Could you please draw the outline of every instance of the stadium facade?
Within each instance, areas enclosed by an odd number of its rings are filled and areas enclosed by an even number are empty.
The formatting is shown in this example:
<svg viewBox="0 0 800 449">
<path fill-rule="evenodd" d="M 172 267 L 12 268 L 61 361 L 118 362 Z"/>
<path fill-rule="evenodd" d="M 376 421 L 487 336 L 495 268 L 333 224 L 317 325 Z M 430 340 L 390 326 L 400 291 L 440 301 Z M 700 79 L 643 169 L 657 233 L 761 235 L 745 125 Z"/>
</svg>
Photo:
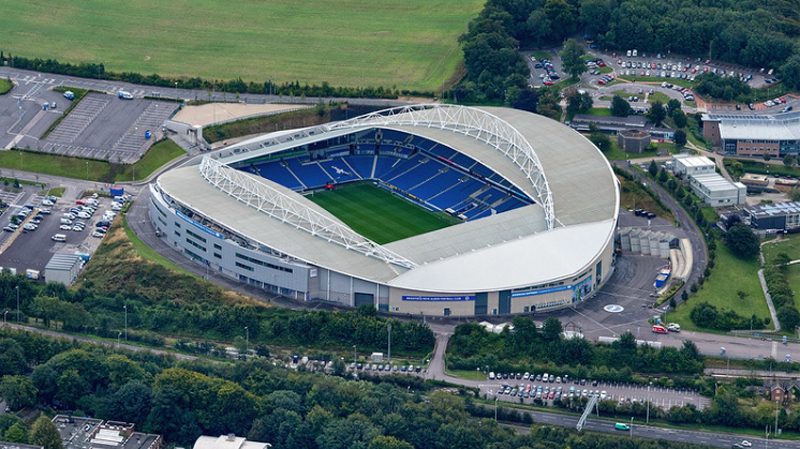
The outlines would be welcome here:
<svg viewBox="0 0 800 449">
<path fill-rule="evenodd" d="M 353 307 L 368 303 L 383 311 L 434 316 L 463 316 L 528 313 L 569 307 L 594 295 L 612 274 L 619 205 L 619 185 L 608 162 L 591 142 L 566 126 L 535 114 L 505 108 L 420 105 L 385 110 L 342 122 L 263 135 L 226 148 L 161 175 L 150 187 L 150 218 L 160 235 L 180 252 L 213 270 L 263 289 L 302 300 L 322 300 Z M 443 211 L 459 219 L 459 224 L 381 245 L 366 238 L 306 197 L 356 181 L 369 182 L 432 211 Z"/>
</svg>

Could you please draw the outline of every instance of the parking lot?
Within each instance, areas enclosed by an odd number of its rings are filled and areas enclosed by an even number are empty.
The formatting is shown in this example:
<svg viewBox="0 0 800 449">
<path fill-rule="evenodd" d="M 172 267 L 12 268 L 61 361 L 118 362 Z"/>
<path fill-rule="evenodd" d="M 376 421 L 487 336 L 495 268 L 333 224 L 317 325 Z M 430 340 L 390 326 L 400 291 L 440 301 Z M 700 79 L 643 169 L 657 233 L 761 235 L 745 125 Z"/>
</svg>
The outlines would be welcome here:
<svg viewBox="0 0 800 449">
<path fill-rule="evenodd" d="M 42 205 L 45 197 L 37 192 L 31 192 L 35 188 L 27 187 L 12 199 L 7 192 L 0 193 L 0 196 L 11 205 L 0 219 L 0 227 L 7 227 L 15 215 L 26 205 L 34 206 L 34 210 L 24 222 L 30 224 L 35 216 L 41 216 L 41 221 L 35 230 L 26 230 L 21 226 L 16 231 L 0 231 L 0 267 L 16 270 L 17 274 L 25 274 L 27 270 L 36 270 L 43 278 L 46 265 L 54 253 L 74 254 L 75 252 L 93 254 L 103 239 L 92 237 L 96 223 L 102 219 L 103 211 L 110 210 L 111 198 L 97 198 L 100 204 L 94 216 L 89 219 L 75 219 L 86 223 L 85 229 L 78 231 L 71 229 L 61 229 L 63 215 L 75 206 L 75 199 L 58 199 L 53 206 Z M 66 236 L 66 242 L 57 242 L 52 239 L 55 234 L 62 234 Z M 40 212 L 50 210 L 49 214 Z M 6 198 L 16 200 L 8 202 Z"/>
<path fill-rule="evenodd" d="M 671 407 L 693 404 L 700 410 L 710 404 L 710 399 L 699 395 L 697 391 L 686 389 L 661 387 L 656 385 L 612 382 L 582 379 L 563 379 L 559 377 L 552 381 L 543 381 L 541 373 L 532 378 L 525 379 L 525 375 L 518 373 L 502 373 L 501 378 L 481 386 L 482 393 L 504 401 L 531 403 L 536 399 L 551 405 L 555 400 L 566 400 L 572 398 L 587 397 L 596 394 L 603 400 L 614 400 L 620 405 L 624 403 L 649 402 L 654 406 L 667 410 Z"/>
</svg>

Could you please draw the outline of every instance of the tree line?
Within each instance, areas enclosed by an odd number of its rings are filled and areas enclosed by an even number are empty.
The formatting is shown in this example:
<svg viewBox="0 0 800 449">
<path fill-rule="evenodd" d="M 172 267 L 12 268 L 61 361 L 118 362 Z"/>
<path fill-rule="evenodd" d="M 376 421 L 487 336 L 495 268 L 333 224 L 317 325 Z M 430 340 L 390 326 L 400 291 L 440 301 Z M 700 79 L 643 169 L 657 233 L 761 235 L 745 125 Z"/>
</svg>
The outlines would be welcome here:
<svg viewBox="0 0 800 449">
<path fill-rule="evenodd" d="M 463 82 L 453 90 L 466 101 L 504 102 L 507 96 L 526 89 L 527 65 L 518 52 L 519 48 L 544 48 L 562 43 L 568 37 L 582 29 L 594 41 L 597 48 L 604 51 L 637 49 L 641 52 L 683 55 L 724 61 L 753 68 L 779 69 L 783 81 L 792 89 L 800 88 L 800 23 L 796 14 L 796 5 L 790 0 L 743 1 L 723 0 L 712 2 L 694 2 L 643 0 L 489 0 L 482 11 L 469 25 L 468 31 L 461 37 L 467 72 Z M 743 88 L 731 80 L 731 86 L 723 86 L 711 94 L 721 98 L 736 98 L 734 90 Z"/>
<path fill-rule="evenodd" d="M 680 348 L 666 347 L 655 349 L 649 346 L 637 346 L 635 337 L 629 332 L 624 333 L 619 339 L 611 344 L 594 344 L 580 337 L 565 338 L 560 320 L 552 317 L 548 318 L 540 330 L 530 318 L 518 316 L 512 320 L 513 330 L 508 327 L 498 334 L 493 333 L 476 323 L 461 324 L 456 328 L 449 344 L 447 362 L 450 369 L 474 369 L 478 368 L 501 372 L 546 372 L 558 375 L 567 374 L 574 378 L 593 378 L 601 380 L 629 382 L 635 381 L 644 382 L 645 378 L 638 374 L 676 374 L 689 376 L 684 386 L 696 387 L 691 376 L 702 372 L 705 366 L 703 357 L 692 342 L 688 341 Z M 683 382 L 680 375 L 675 377 L 671 384 Z"/>
<path fill-rule="evenodd" d="M 145 75 L 135 72 L 119 72 L 107 71 L 103 63 L 78 63 L 60 62 L 54 59 L 29 58 L 21 56 L 6 55 L 0 52 L 0 64 L 6 64 L 14 68 L 86 78 L 109 80 L 169 89 L 177 88 L 203 91 L 235 94 L 271 94 L 289 97 L 334 97 L 357 98 L 376 98 L 395 99 L 400 95 L 434 96 L 433 92 L 423 91 L 398 90 L 381 86 L 351 87 L 335 87 L 324 81 L 321 85 L 302 84 L 298 81 L 289 81 L 278 84 L 273 80 L 258 82 L 246 82 L 239 78 L 232 80 L 210 80 L 197 77 L 164 77 L 158 74 Z M 169 91 L 163 91 L 162 95 L 167 96 Z M 202 94 L 198 99 L 203 101 Z"/>
<path fill-rule="evenodd" d="M 0 273 L 0 307 L 9 311 L 5 317 L 16 320 L 16 286 L 20 293 L 20 320 L 80 333 L 89 333 L 114 339 L 127 329 L 126 338 L 155 346 L 163 346 L 167 335 L 205 340 L 213 343 L 191 347 L 180 339 L 181 348 L 211 355 L 217 341 L 244 341 L 246 335 L 252 348 L 269 354 L 266 345 L 303 346 L 325 349 L 358 346 L 361 351 L 383 351 L 388 343 L 388 324 L 392 325 L 392 345 L 396 353 L 423 356 L 433 350 L 434 337 L 430 327 L 417 321 L 403 321 L 378 317 L 373 307 L 369 306 L 356 310 L 340 312 L 316 311 L 296 311 L 263 305 L 254 301 L 232 296 L 219 287 L 192 276 L 173 272 L 151 263 L 112 262 L 103 256 L 114 248 L 101 248 L 84 273 L 86 280 L 78 289 L 68 289 L 57 283 L 42 284 L 8 272 Z"/>
<path fill-rule="evenodd" d="M 700 449 L 697 445 L 589 433 L 558 427 L 534 425 L 530 434 L 520 434 L 489 419 L 493 412 L 475 402 L 471 395 L 442 392 L 432 383 L 413 387 L 395 386 L 385 375 L 380 383 L 292 371 L 263 358 L 234 363 L 210 363 L 202 361 L 178 361 L 170 356 L 158 356 L 145 352 L 114 351 L 110 348 L 0 329 L 0 342 L 14 341 L 25 368 L 18 374 L 5 373 L 0 381 L 0 392 L 22 391 L 21 400 L 51 413 L 57 409 L 108 420 L 131 422 L 141 431 L 163 435 L 167 444 L 192 445 L 199 435 L 217 435 L 231 433 L 256 441 L 269 442 L 277 449 L 301 448 L 306 449 L 448 449 L 454 447 L 504 447 L 526 449 L 607 448 Z M 0 416 L 0 440 L 29 443 L 36 431 L 13 414 Z M 533 421 L 528 413 L 505 409 L 498 410 L 498 417 L 515 422 L 529 423 Z M 789 430 L 792 415 L 782 421 Z M 47 360 L 35 361 L 44 354 L 51 355 Z"/>
</svg>

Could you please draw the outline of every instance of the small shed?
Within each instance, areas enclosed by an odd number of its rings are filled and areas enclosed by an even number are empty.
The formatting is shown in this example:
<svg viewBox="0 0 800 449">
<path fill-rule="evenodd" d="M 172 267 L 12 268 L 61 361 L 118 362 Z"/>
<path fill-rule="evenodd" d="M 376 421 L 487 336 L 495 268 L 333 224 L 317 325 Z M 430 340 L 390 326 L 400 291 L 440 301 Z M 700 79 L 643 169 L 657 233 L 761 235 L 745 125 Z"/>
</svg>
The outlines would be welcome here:
<svg viewBox="0 0 800 449">
<path fill-rule="evenodd" d="M 83 262 L 80 256 L 73 254 L 54 254 L 45 267 L 45 280 L 49 282 L 58 282 L 68 286 L 72 285 L 76 280 L 81 268 Z"/>
</svg>

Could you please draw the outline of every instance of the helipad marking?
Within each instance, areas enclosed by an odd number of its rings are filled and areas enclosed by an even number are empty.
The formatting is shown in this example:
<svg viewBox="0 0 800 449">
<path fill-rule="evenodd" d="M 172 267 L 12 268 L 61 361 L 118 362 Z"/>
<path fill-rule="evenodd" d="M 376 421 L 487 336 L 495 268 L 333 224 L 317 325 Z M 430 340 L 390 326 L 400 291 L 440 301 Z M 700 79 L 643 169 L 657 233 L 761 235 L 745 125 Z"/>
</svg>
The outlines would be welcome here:
<svg viewBox="0 0 800 449">
<path fill-rule="evenodd" d="M 624 307 L 615 304 L 612 304 L 604 306 L 604 310 L 610 313 L 619 313 L 623 311 Z"/>
</svg>

